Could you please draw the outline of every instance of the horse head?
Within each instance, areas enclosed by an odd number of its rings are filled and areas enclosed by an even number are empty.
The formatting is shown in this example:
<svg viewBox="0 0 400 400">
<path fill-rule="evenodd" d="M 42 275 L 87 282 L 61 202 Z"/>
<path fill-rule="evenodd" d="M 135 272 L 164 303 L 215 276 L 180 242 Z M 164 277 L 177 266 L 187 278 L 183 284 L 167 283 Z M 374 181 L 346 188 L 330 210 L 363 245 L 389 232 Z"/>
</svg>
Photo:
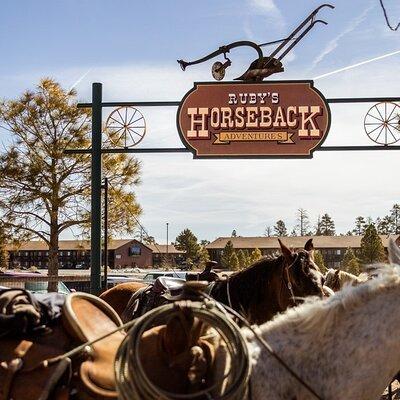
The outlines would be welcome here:
<svg viewBox="0 0 400 400">
<path fill-rule="evenodd" d="M 308 296 L 317 296 L 322 298 L 324 294 L 323 287 L 325 278 L 314 261 L 314 249 L 312 239 L 309 239 L 305 244 L 304 249 L 294 252 L 287 247 L 278 239 L 284 261 L 283 276 L 283 280 L 291 294 L 293 304 L 297 304 L 296 299 Z"/>
</svg>

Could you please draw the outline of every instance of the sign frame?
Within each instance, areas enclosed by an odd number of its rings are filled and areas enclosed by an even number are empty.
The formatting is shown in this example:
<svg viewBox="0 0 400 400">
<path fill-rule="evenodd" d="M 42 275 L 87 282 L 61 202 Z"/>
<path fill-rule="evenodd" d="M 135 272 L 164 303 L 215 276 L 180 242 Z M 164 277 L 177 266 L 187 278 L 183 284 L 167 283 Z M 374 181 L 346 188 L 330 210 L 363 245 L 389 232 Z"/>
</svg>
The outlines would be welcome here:
<svg viewBox="0 0 400 400">
<path fill-rule="evenodd" d="M 179 104 L 176 116 L 176 125 L 179 136 L 182 143 L 192 154 L 194 159 L 313 159 L 313 153 L 319 149 L 323 145 L 330 130 L 331 124 L 331 111 L 327 100 L 320 90 L 315 87 L 313 80 L 269 80 L 271 81 L 253 82 L 230 81 L 222 82 L 196 81 L 193 86 L 184 96 Z M 198 86 L 210 85 L 214 86 L 233 85 L 238 87 L 244 85 L 260 85 L 260 87 L 268 85 L 269 84 L 273 85 L 278 84 L 304 84 L 309 85 L 309 88 L 318 95 L 324 104 L 327 114 L 327 124 L 323 138 L 313 147 L 310 150 L 310 154 L 306 154 L 302 155 L 298 154 L 238 154 L 229 154 L 220 155 L 216 154 L 198 155 L 196 149 L 189 144 L 181 130 L 180 123 L 180 114 L 183 106 L 187 98 L 198 89 Z"/>
</svg>

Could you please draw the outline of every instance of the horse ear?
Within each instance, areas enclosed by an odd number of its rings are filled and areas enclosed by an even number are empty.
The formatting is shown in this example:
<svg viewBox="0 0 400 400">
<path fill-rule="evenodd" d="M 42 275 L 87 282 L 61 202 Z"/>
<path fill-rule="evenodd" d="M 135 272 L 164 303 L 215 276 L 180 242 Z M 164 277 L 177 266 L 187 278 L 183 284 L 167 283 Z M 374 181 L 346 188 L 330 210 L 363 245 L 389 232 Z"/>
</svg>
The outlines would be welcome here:
<svg viewBox="0 0 400 400">
<path fill-rule="evenodd" d="M 399 247 L 393 239 L 391 238 L 389 241 L 388 252 L 389 260 L 390 264 L 393 264 L 400 265 L 400 249 Z"/>
<path fill-rule="evenodd" d="M 340 272 L 340 269 L 339 268 L 335 270 L 335 275 L 338 276 Z"/>
<path fill-rule="evenodd" d="M 305 250 L 308 251 L 313 251 L 314 249 L 313 243 L 313 239 L 311 237 L 306 243 L 304 247 Z"/>
<path fill-rule="evenodd" d="M 287 262 L 290 263 L 291 263 L 293 259 L 293 255 L 291 250 L 283 244 L 281 240 L 278 237 L 278 242 L 279 242 L 282 254 Z"/>
</svg>

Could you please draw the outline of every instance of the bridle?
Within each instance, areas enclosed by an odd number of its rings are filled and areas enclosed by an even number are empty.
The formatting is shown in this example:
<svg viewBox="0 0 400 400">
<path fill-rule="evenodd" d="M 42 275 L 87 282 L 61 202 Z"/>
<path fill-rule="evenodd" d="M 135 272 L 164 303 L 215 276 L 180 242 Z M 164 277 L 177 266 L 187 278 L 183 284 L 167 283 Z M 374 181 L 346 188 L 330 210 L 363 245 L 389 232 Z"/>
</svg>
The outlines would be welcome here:
<svg viewBox="0 0 400 400">
<path fill-rule="evenodd" d="M 300 257 L 300 253 L 296 253 L 296 257 L 294 261 L 289 265 L 284 264 L 284 265 L 282 269 L 281 284 L 279 296 L 280 300 L 282 297 L 282 290 L 284 285 L 289 292 L 290 296 L 290 298 L 293 304 L 291 305 L 295 306 L 299 304 L 298 303 L 294 294 L 292 282 L 290 278 L 289 269 L 296 264 Z M 285 274 L 286 276 L 286 281 L 285 278 Z"/>
</svg>

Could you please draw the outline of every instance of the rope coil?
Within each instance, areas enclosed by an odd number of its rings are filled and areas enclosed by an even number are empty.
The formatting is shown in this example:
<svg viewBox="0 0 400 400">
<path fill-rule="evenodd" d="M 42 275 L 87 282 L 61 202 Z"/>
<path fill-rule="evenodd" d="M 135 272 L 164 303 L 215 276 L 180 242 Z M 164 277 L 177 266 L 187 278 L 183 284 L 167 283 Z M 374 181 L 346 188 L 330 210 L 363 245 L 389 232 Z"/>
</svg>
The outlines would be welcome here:
<svg viewBox="0 0 400 400">
<path fill-rule="evenodd" d="M 212 393 L 222 382 L 217 382 L 209 387 L 194 393 L 186 394 L 170 393 L 151 381 L 144 370 L 140 357 L 140 344 L 143 333 L 153 327 L 165 324 L 166 320 L 175 316 L 179 317 L 181 310 L 174 304 L 166 304 L 150 311 L 140 318 L 136 319 L 120 347 L 116 356 L 115 367 L 116 388 L 120 400 L 143 400 L 179 400 L 201 398 L 214 398 Z M 245 398 L 251 368 L 247 345 L 236 323 L 225 313 L 223 309 L 213 301 L 205 300 L 201 301 L 189 301 L 185 302 L 193 315 L 216 331 L 225 345 L 231 361 L 230 369 L 224 378 L 230 377 L 226 388 L 218 398 L 222 400 L 226 399 L 237 400 Z"/>
</svg>

